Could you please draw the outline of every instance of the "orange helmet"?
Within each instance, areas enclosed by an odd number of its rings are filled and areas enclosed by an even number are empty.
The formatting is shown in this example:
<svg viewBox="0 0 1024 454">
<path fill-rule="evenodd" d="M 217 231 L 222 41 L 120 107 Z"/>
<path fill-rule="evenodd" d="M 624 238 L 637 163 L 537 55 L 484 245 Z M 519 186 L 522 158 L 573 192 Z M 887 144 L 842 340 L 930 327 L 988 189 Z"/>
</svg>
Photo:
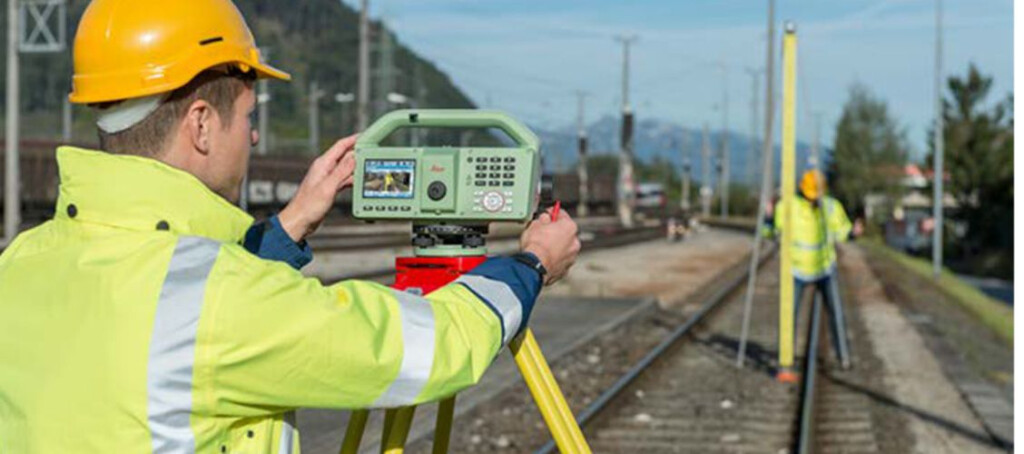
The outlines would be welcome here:
<svg viewBox="0 0 1024 454">
<path fill-rule="evenodd" d="M 802 194 L 809 200 L 816 201 L 826 192 L 827 188 L 825 176 L 819 170 L 809 170 L 804 173 L 801 179 L 799 187 Z"/>
<path fill-rule="evenodd" d="M 290 75 L 263 62 L 253 37 L 240 12 L 230 0 L 93 0 L 86 9 L 75 36 L 73 90 L 69 97 L 72 103 L 87 104 L 117 101 L 169 92 L 185 85 L 203 70 L 223 65 L 235 65 L 244 72 L 253 70 L 260 76 L 290 81 Z"/>
</svg>

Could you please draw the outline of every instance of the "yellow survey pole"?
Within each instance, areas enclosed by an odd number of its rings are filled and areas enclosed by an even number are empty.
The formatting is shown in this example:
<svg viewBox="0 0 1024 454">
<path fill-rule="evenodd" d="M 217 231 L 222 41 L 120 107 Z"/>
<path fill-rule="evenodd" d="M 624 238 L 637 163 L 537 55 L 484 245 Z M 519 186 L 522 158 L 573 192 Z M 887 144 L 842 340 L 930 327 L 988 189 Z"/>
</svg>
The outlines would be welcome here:
<svg viewBox="0 0 1024 454">
<path fill-rule="evenodd" d="M 779 363 L 780 369 L 778 377 L 779 381 L 790 381 L 794 376 L 791 369 L 794 361 L 794 285 L 791 258 L 793 200 L 795 196 L 796 108 L 796 77 L 797 39 L 794 23 L 788 22 L 785 27 L 783 42 L 783 73 L 782 104 L 781 199 L 779 206 L 787 209 L 776 210 L 776 215 L 782 215 L 782 237 L 780 242 L 779 341 Z"/>
</svg>

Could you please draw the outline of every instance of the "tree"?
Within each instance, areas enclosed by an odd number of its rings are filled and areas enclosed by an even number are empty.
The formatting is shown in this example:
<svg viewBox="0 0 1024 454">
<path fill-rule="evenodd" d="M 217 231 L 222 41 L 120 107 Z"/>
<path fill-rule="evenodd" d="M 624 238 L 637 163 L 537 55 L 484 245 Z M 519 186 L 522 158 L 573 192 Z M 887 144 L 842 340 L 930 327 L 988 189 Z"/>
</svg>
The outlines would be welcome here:
<svg viewBox="0 0 1024 454">
<path fill-rule="evenodd" d="M 904 131 L 890 115 L 886 102 L 876 98 L 863 85 L 855 84 L 849 89 L 849 98 L 844 106 L 842 115 L 837 127 L 830 171 L 833 176 L 831 192 L 852 213 L 862 213 L 865 207 L 865 197 L 870 194 L 884 195 L 892 201 L 901 194 L 899 182 L 903 167 L 907 160 L 907 145 Z"/>
<path fill-rule="evenodd" d="M 945 173 L 948 183 L 945 189 L 956 201 L 958 207 L 950 212 L 950 217 L 964 223 L 967 228 L 966 235 L 958 245 L 969 260 L 975 255 L 998 255 L 997 263 L 988 267 L 1012 267 L 1013 227 L 1013 94 L 987 108 L 984 103 L 991 91 L 993 78 L 982 74 L 972 63 L 964 77 L 950 77 L 947 82 L 948 96 L 943 99 Z M 928 166 L 933 169 L 934 143 L 930 132 Z"/>
</svg>

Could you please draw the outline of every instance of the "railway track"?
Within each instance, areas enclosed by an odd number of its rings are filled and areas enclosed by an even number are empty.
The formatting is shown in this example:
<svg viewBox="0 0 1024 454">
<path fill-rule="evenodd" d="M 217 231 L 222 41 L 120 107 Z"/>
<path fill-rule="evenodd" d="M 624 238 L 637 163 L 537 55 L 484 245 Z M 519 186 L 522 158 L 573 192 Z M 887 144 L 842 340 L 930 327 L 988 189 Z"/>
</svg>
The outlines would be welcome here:
<svg viewBox="0 0 1024 454">
<path fill-rule="evenodd" d="M 801 380 L 800 409 L 794 452 L 798 454 L 821 453 L 876 453 L 880 451 L 866 397 L 850 385 L 849 377 L 853 372 L 843 371 L 832 365 L 828 365 L 824 359 L 829 357 L 831 351 L 821 337 L 821 325 L 824 318 L 821 301 L 815 301 L 810 316 L 805 353 L 805 361 Z"/>
<path fill-rule="evenodd" d="M 643 227 L 627 230 L 616 230 L 597 232 L 585 232 L 581 234 L 582 252 L 623 246 L 662 238 L 664 235 L 662 227 Z M 379 269 L 335 276 L 322 279 L 326 282 L 334 282 L 349 279 L 371 280 L 384 281 L 393 276 L 395 271 L 393 267 Z M 518 238 L 518 234 L 505 236 L 489 237 L 489 241 L 513 240 Z M 404 241 L 400 246 L 409 246 L 409 240 L 406 235 Z M 315 252 L 321 252 L 321 250 L 314 249 Z M 357 246 L 356 250 L 363 248 Z"/>
<path fill-rule="evenodd" d="M 830 351 L 820 328 L 823 317 L 817 303 L 799 326 L 805 354 L 801 385 L 780 384 L 774 380 L 777 313 L 770 301 L 777 297 L 777 262 L 763 259 L 755 297 L 755 311 L 746 369 L 735 368 L 736 340 L 730 333 L 737 333 L 746 273 L 721 280 L 691 316 L 577 415 L 595 452 L 664 453 L 670 452 L 867 453 L 880 452 L 874 434 L 869 399 L 848 384 L 851 372 L 840 371 L 824 357 Z M 552 441 L 534 452 L 539 453 L 557 452 Z"/>
<path fill-rule="evenodd" d="M 406 247 L 411 245 L 411 234 L 407 231 L 402 232 L 389 232 L 327 233 L 317 234 L 307 240 L 313 250 L 319 252 L 337 252 Z M 617 236 L 621 234 L 627 234 L 618 226 L 603 222 L 590 225 L 581 221 L 580 229 L 584 237 L 597 236 Z M 516 239 L 520 236 L 520 231 L 502 229 L 487 236 L 489 242 L 503 241 Z"/>
</svg>

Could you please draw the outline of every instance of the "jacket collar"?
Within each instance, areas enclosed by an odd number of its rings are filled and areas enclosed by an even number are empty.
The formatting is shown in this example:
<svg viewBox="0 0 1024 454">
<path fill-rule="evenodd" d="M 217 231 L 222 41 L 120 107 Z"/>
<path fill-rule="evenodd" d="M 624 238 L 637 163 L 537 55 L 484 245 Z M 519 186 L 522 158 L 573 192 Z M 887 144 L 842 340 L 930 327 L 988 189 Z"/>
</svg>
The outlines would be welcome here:
<svg viewBox="0 0 1024 454">
<path fill-rule="evenodd" d="M 253 220 L 249 215 L 209 189 L 193 175 L 156 160 L 136 156 L 122 155 L 65 146 L 57 149 L 60 186 L 55 218 L 105 225 L 139 231 L 168 230 L 176 234 L 202 236 L 224 242 L 240 242 Z"/>
</svg>

